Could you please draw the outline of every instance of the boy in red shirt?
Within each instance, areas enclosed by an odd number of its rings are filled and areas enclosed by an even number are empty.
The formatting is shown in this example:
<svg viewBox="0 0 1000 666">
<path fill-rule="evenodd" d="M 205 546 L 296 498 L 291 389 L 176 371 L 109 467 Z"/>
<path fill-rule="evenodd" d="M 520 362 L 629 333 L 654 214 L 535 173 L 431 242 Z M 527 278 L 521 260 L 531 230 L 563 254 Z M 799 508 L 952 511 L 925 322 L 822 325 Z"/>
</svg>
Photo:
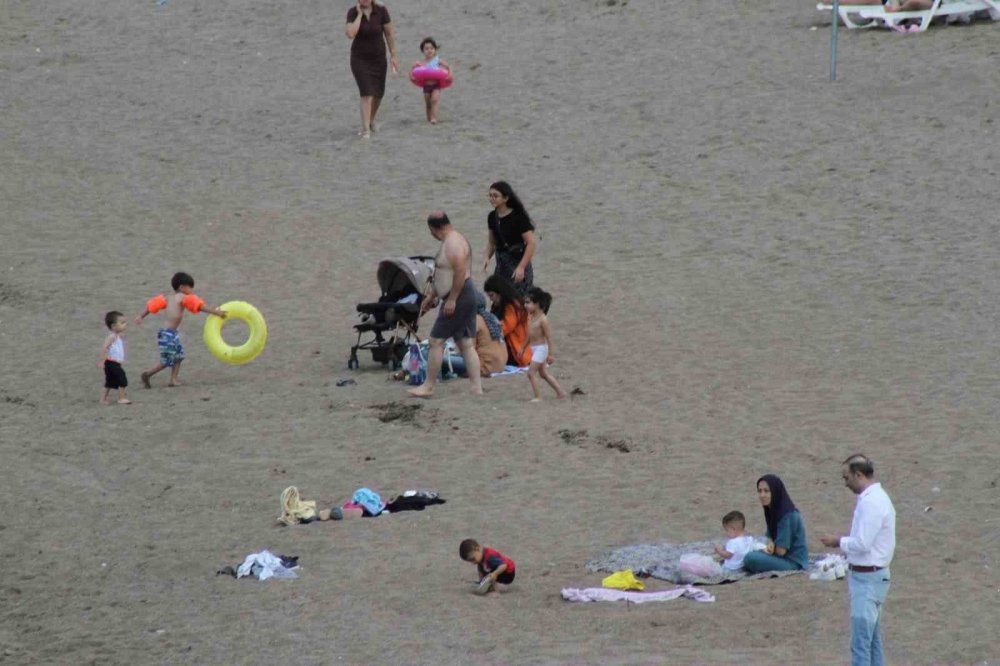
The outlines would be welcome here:
<svg viewBox="0 0 1000 666">
<path fill-rule="evenodd" d="M 476 591 L 477 594 L 485 594 L 492 591 L 498 591 L 497 583 L 508 585 L 514 581 L 515 575 L 515 562 L 494 549 L 482 546 L 475 539 L 464 539 L 460 545 L 460 556 L 463 560 L 476 564 L 481 578 L 480 584 Z"/>
</svg>

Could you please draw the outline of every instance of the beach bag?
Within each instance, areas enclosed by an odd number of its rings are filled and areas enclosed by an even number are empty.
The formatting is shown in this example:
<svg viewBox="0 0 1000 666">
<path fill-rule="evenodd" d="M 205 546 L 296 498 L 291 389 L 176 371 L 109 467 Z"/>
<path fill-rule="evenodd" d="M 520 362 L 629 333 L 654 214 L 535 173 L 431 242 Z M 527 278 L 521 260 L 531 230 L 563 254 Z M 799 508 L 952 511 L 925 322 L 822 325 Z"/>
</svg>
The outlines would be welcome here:
<svg viewBox="0 0 1000 666">
<path fill-rule="evenodd" d="M 681 555 L 680 560 L 679 569 L 683 573 L 702 578 L 710 578 L 721 574 L 722 570 L 719 563 L 709 556 L 693 553 Z"/>
<path fill-rule="evenodd" d="M 426 377 L 427 367 L 427 363 L 426 356 L 423 352 L 420 344 L 416 342 L 412 342 L 409 346 L 409 351 L 404 359 L 404 366 L 409 374 L 409 383 L 412 385 L 419 385 L 423 383 Z"/>
<path fill-rule="evenodd" d="M 422 385 L 427 378 L 427 356 L 430 350 L 427 343 L 418 343 L 414 342 L 409 344 L 409 350 L 402 360 L 402 366 L 409 373 L 409 385 Z M 460 356 L 457 345 L 449 338 L 445 343 L 443 361 L 440 379 L 450 379 L 456 376 L 452 359 L 453 355 Z"/>
</svg>

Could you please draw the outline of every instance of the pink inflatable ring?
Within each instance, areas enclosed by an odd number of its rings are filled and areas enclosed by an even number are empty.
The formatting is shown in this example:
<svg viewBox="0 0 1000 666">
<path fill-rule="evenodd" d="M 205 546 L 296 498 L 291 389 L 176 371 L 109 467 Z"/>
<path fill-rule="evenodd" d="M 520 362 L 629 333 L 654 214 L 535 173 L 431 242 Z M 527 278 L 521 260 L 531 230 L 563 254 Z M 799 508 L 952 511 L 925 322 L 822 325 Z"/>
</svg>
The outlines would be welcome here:
<svg viewBox="0 0 1000 666">
<path fill-rule="evenodd" d="M 453 78 L 450 72 L 444 69 L 421 66 L 411 70 L 411 79 L 415 85 L 422 88 L 425 84 L 438 83 L 441 90 L 450 87 L 453 82 Z"/>
</svg>

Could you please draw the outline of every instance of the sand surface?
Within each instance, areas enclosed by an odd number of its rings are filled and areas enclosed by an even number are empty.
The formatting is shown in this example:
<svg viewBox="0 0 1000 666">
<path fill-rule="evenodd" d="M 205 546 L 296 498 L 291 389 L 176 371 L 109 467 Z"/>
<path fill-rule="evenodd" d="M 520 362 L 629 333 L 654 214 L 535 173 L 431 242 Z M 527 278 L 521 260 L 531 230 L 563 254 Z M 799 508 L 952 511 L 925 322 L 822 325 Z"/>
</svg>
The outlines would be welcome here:
<svg viewBox="0 0 1000 666">
<path fill-rule="evenodd" d="M 591 0 L 390 3 L 404 64 L 416 59 L 421 36 L 438 36 L 457 81 L 443 96 L 440 127 L 425 124 L 420 92 L 402 78 L 389 81 L 381 133 L 362 143 L 342 21 L 348 4 L 303 0 L 132 1 L 6 0 L 0 3 L 0 461 L 0 553 L 0 662 L 15 664 L 517 664 L 846 663 L 849 633 L 847 586 L 797 577 L 714 588 L 715 604 L 568 605 L 559 588 L 600 585 L 583 565 L 604 549 L 632 543 L 723 538 L 719 517 L 738 508 L 764 529 L 753 483 L 762 472 L 778 473 L 803 513 L 814 550 L 821 534 L 848 529 L 854 497 L 840 484 L 838 462 L 855 449 L 872 455 L 897 508 L 899 542 L 883 628 L 892 664 L 996 664 L 1000 543 L 997 430 L 1000 330 L 997 25 L 984 23 L 903 37 L 879 31 L 842 33 L 839 82 L 827 83 L 828 21 L 807 2 L 598 2 Z M 381 422 L 374 406 L 406 399 L 369 356 L 357 374 L 346 370 L 356 303 L 378 297 L 375 269 L 382 256 L 435 251 L 423 221 L 428 211 L 443 207 L 483 256 L 488 183 L 510 179 L 540 226 L 535 282 L 552 291 L 558 379 L 586 394 L 560 404 L 529 405 L 526 379 L 491 379 L 483 401 L 451 383 L 407 421 Z M 135 315 L 178 269 L 190 272 L 207 301 L 248 300 L 263 310 L 271 333 L 266 353 L 246 367 L 223 366 L 203 348 L 200 318 L 187 316 L 184 388 L 140 390 L 139 373 L 155 362 L 155 321 L 127 333 L 133 407 L 98 407 L 102 377 L 96 367 L 107 309 Z M 363 484 L 390 494 L 412 486 L 438 489 L 447 505 L 382 519 L 286 528 L 275 526 L 280 490 L 294 483 L 308 500 L 341 501 Z M 472 535 L 518 562 L 517 583 L 498 599 L 470 595 L 475 571 L 456 556 L 460 539 Z M 262 547 L 302 557 L 297 581 L 237 582 L 214 573 Z"/>
</svg>

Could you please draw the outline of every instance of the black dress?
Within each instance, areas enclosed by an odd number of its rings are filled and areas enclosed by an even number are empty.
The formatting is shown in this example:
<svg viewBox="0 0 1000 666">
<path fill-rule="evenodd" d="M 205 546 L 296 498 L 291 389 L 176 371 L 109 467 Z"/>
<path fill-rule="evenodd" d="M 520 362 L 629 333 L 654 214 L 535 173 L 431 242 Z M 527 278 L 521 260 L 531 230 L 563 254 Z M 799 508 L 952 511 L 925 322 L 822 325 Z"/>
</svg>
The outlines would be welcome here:
<svg viewBox="0 0 1000 666">
<path fill-rule="evenodd" d="M 391 21 L 387 7 L 373 4 L 371 15 L 367 17 L 362 17 L 358 32 L 351 44 L 351 70 L 357 83 L 361 98 L 370 96 L 380 98 L 384 95 L 387 70 L 386 46 L 384 38 L 384 26 Z M 347 22 L 352 23 L 357 16 L 358 9 L 354 7 L 347 12 Z"/>
</svg>

